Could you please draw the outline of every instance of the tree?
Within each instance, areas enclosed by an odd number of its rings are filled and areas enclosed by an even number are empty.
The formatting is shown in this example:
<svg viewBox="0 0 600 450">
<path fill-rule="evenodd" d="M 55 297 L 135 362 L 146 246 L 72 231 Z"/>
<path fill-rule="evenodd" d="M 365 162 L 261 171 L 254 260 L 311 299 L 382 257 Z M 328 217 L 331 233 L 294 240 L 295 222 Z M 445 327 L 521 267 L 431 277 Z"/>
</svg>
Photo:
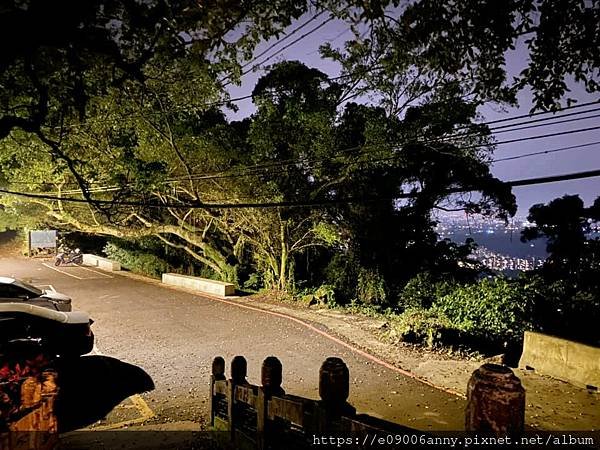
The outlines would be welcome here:
<svg viewBox="0 0 600 450">
<path fill-rule="evenodd" d="M 536 204 L 530 208 L 528 219 L 534 225 L 523 230 L 521 240 L 526 241 L 542 238 L 547 238 L 547 251 L 549 255 L 543 267 L 544 273 L 552 280 L 567 280 L 573 283 L 573 289 L 585 289 L 595 285 L 597 290 L 600 286 L 596 275 L 600 269 L 600 239 L 591 237 L 591 226 L 600 222 L 600 197 L 596 199 L 592 206 L 586 208 L 579 195 L 566 195 L 551 201 L 547 204 Z"/>
<path fill-rule="evenodd" d="M 517 91 L 530 87 L 534 97 L 534 109 L 558 109 L 563 98 L 568 92 L 566 81 L 571 78 L 581 83 L 589 93 L 599 92 L 598 73 L 600 65 L 600 34 L 597 27 L 600 22 L 600 2 L 596 0 L 513 0 L 507 1 L 479 0 L 421 0 L 404 4 L 397 1 L 371 2 L 363 9 L 346 8 L 341 14 L 354 24 L 354 38 L 346 43 L 344 49 L 335 49 L 328 43 L 322 47 L 322 54 L 343 64 L 346 83 L 364 93 L 376 93 L 390 114 L 401 112 L 406 104 L 421 101 L 450 83 L 459 82 L 464 95 L 476 102 L 493 101 L 515 103 Z M 529 57 L 517 77 L 510 79 L 506 67 L 506 57 L 522 40 L 527 47 Z"/>
<path fill-rule="evenodd" d="M 174 61 L 193 61 L 204 69 L 204 79 L 210 79 L 213 85 L 203 96 L 204 105 L 226 97 L 216 86 L 217 75 L 225 73 L 235 79 L 239 69 L 238 59 L 248 58 L 258 41 L 280 33 L 295 19 L 308 10 L 308 3 L 285 0 L 268 2 L 219 0 L 199 3 L 193 0 L 157 1 L 141 2 L 129 0 L 102 0 L 82 2 L 32 0 L 26 1 L 10 0 L 0 11 L 0 41 L 5 49 L 0 56 L 0 138 L 4 139 L 14 130 L 30 133 L 42 142 L 52 157 L 63 161 L 71 172 L 86 199 L 105 215 L 109 213 L 93 202 L 88 179 L 81 161 L 65 152 L 62 143 L 72 126 L 85 122 L 91 101 L 103 97 L 108 90 L 134 85 L 143 90 L 149 80 L 160 78 Z"/>
<path fill-rule="evenodd" d="M 211 87 L 210 78 L 203 82 L 203 68 L 192 62 L 173 61 L 160 77 L 149 79 L 144 86 L 128 81 L 89 101 L 87 121 L 71 129 L 60 144 L 64 152 L 81 163 L 95 199 L 110 201 L 111 215 L 99 215 L 91 205 L 69 203 L 66 199 L 82 195 L 66 164 L 44 152 L 44 143 L 17 132 L 3 142 L 5 176 L 16 188 L 26 182 L 29 189 L 48 192 L 65 200 L 14 201 L 13 205 L 36 203 L 47 212 L 41 217 L 78 230 L 126 238 L 155 236 L 167 245 L 184 251 L 214 271 L 221 279 L 236 280 L 239 265 L 249 260 L 268 286 L 286 290 L 293 286 L 297 259 L 311 249 L 311 257 L 324 262 L 322 249 L 347 255 L 366 281 L 384 277 L 395 289 L 423 268 L 457 269 L 455 256 L 464 253 L 437 242 L 431 211 L 448 203 L 452 189 L 471 189 L 484 194 L 475 200 L 452 198 L 457 207 L 503 215 L 514 211 L 514 199 L 507 188 L 491 176 L 487 167 L 488 139 L 485 133 L 463 133 L 460 143 L 480 144 L 467 150 L 444 138 L 458 129 L 471 129 L 475 109 L 463 102 L 446 100 L 409 110 L 404 121 L 389 115 L 382 109 L 350 104 L 338 109 L 342 88 L 322 73 L 294 61 L 278 64 L 258 83 L 254 93 L 258 113 L 241 123 L 228 123 L 220 112 L 200 109 L 196 104 Z M 222 209 L 203 206 L 215 202 L 238 202 L 245 200 L 340 202 L 328 208 Z M 407 193 L 415 198 L 396 201 Z M 44 182 L 52 172 L 54 182 Z"/>
</svg>

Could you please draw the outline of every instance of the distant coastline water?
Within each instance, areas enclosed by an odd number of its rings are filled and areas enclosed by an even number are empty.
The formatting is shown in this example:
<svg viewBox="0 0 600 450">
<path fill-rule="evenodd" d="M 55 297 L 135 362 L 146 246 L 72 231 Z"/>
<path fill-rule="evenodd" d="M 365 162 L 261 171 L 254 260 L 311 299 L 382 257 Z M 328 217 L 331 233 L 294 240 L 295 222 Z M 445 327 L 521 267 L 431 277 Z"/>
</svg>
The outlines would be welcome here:
<svg viewBox="0 0 600 450">
<path fill-rule="evenodd" d="M 534 257 L 543 259 L 547 257 L 546 246 L 547 244 L 545 239 L 539 239 L 525 243 L 520 241 L 520 233 L 514 232 L 474 232 L 470 233 L 467 231 L 458 230 L 444 237 L 446 237 L 457 243 L 464 243 L 467 238 L 472 238 L 480 247 L 484 247 L 494 252 L 504 255 L 517 258 L 530 258 Z"/>
</svg>

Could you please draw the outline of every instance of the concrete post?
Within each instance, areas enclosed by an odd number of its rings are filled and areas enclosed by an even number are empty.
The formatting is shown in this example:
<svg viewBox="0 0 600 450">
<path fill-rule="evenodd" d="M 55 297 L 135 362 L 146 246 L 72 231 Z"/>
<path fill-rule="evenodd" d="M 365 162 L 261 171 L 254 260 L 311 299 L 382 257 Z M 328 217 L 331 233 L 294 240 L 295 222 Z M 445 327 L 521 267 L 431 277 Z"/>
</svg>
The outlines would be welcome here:
<svg viewBox="0 0 600 450">
<path fill-rule="evenodd" d="M 517 434 L 523 432 L 525 415 L 525 391 L 519 379 L 509 367 L 494 364 L 484 364 L 472 374 L 467 387 L 467 404 L 465 418 L 466 431 L 489 432 L 499 434 Z"/>
<path fill-rule="evenodd" d="M 269 430 L 268 416 L 268 404 L 273 395 L 281 396 L 285 394 L 281 387 L 282 381 L 282 365 L 278 358 L 271 356 L 264 359 L 261 369 L 261 382 L 262 386 L 258 388 L 258 395 L 256 411 L 257 415 L 257 450 L 263 450 L 272 446 L 272 442 L 269 442 L 269 438 L 273 438 L 273 429 Z"/>
<path fill-rule="evenodd" d="M 225 380 L 225 360 L 220 356 L 214 358 L 212 364 L 212 371 L 210 381 L 209 408 L 209 414 L 210 426 L 214 426 L 215 408 L 215 397 L 214 386 L 215 382 L 221 380 Z"/>
<path fill-rule="evenodd" d="M 266 358 L 263 362 L 261 370 L 261 383 L 265 392 L 268 396 L 275 395 L 283 395 L 284 392 L 281 386 L 282 382 L 282 365 L 278 358 L 271 356 Z"/>
<path fill-rule="evenodd" d="M 236 428 L 238 424 L 238 417 L 235 399 L 236 387 L 238 385 L 243 385 L 247 384 L 246 378 L 247 374 L 247 360 L 242 356 L 239 355 L 234 357 L 231 363 L 231 369 L 230 374 L 231 378 L 228 382 L 227 396 L 229 429 L 230 435 L 230 443 L 235 443 Z"/>
<path fill-rule="evenodd" d="M 234 357 L 231 363 L 231 378 L 235 384 L 247 384 L 246 378 L 247 374 L 247 363 L 246 359 L 242 356 L 239 355 Z"/>
<path fill-rule="evenodd" d="M 338 418 L 342 415 L 354 415 L 356 410 L 346 402 L 349 396 L 349 372 L 348 368 L 342 359 L 335 357 L 329 357 L 323 363 L 320 369 L 319 376 L 319 394 L 321 398 L 321 403 L 325 411 L 327 420 L 327 426 L 329 426 L 330 422 Z"/>
</svg>

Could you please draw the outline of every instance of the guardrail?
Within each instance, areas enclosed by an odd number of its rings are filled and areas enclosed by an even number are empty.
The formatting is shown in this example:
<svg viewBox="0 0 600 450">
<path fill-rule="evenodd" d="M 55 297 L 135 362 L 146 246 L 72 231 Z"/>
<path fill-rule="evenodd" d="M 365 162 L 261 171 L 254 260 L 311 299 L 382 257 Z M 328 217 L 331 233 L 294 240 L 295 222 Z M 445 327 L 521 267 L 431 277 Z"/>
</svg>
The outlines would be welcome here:
<svg viewBox="0 0 600 450">
<path fill-rule="evenodd" d="M 282 387 L 282 364 L 275 356 L 264 359 L 261 372 L 261 387 L 247 383 L 247 362 L 243 356 L 235 356 L 231 363 L 231 376 L 228 380 L 225 375 L 225 361 L 221 356 L 213 359 L 210 386 L 210 425 L 213 430 L 223 432 L 214 435 L 222 444 L 236 448 L 251 448 L 263 450 L 269 448 L 304 448 L 312 443 L 313 436 L 334 436 L 381 435 L 416 433 L 413 429 L 357 412 L 347 401 L 349 394 L 349 370 L 341 358 L 327 358 L 320 368 L 319 377 L 319 401 L 286 394 Z M 510 368 L 493 364 L 485 364 L 474 372 L 469 382 L 465 424 L 466 430 L 507 434 L 522 432 L 524 428 L 525 392 L 519 380 Z"/>
</svg>

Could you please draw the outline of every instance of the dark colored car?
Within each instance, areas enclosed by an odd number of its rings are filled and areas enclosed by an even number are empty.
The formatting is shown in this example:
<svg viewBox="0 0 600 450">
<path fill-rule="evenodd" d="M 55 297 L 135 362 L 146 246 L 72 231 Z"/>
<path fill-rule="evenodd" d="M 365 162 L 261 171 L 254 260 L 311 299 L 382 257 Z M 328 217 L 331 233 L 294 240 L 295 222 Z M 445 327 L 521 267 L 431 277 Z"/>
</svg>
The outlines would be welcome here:
<svg viewBox="0 0 600 450">
<path fill-rule="evenodd" d="M 43 290 L 21 280 L 8 277 L 0 277 L 0 303 L 22 302 L 61 311 L 68 312 L 72 310 L 71 302 L 71 298 L 53 290 Z"/>
<path fill-rule="evenodd" d="M 71 311 L 71 302 L 69 297 L 52 291 L 44 291 L 18 280 L 0 277 L 0 354 L 11 352 L 20 346 L 29 346 L 34 345 L 40 347 L 42 352 L 51 356 L 73 357 L 82 355 L 92 351 L 94 343 L 94 336 L 91 329 L 92 321 L 87 313 L 80 311 Z"/>
</svg>

